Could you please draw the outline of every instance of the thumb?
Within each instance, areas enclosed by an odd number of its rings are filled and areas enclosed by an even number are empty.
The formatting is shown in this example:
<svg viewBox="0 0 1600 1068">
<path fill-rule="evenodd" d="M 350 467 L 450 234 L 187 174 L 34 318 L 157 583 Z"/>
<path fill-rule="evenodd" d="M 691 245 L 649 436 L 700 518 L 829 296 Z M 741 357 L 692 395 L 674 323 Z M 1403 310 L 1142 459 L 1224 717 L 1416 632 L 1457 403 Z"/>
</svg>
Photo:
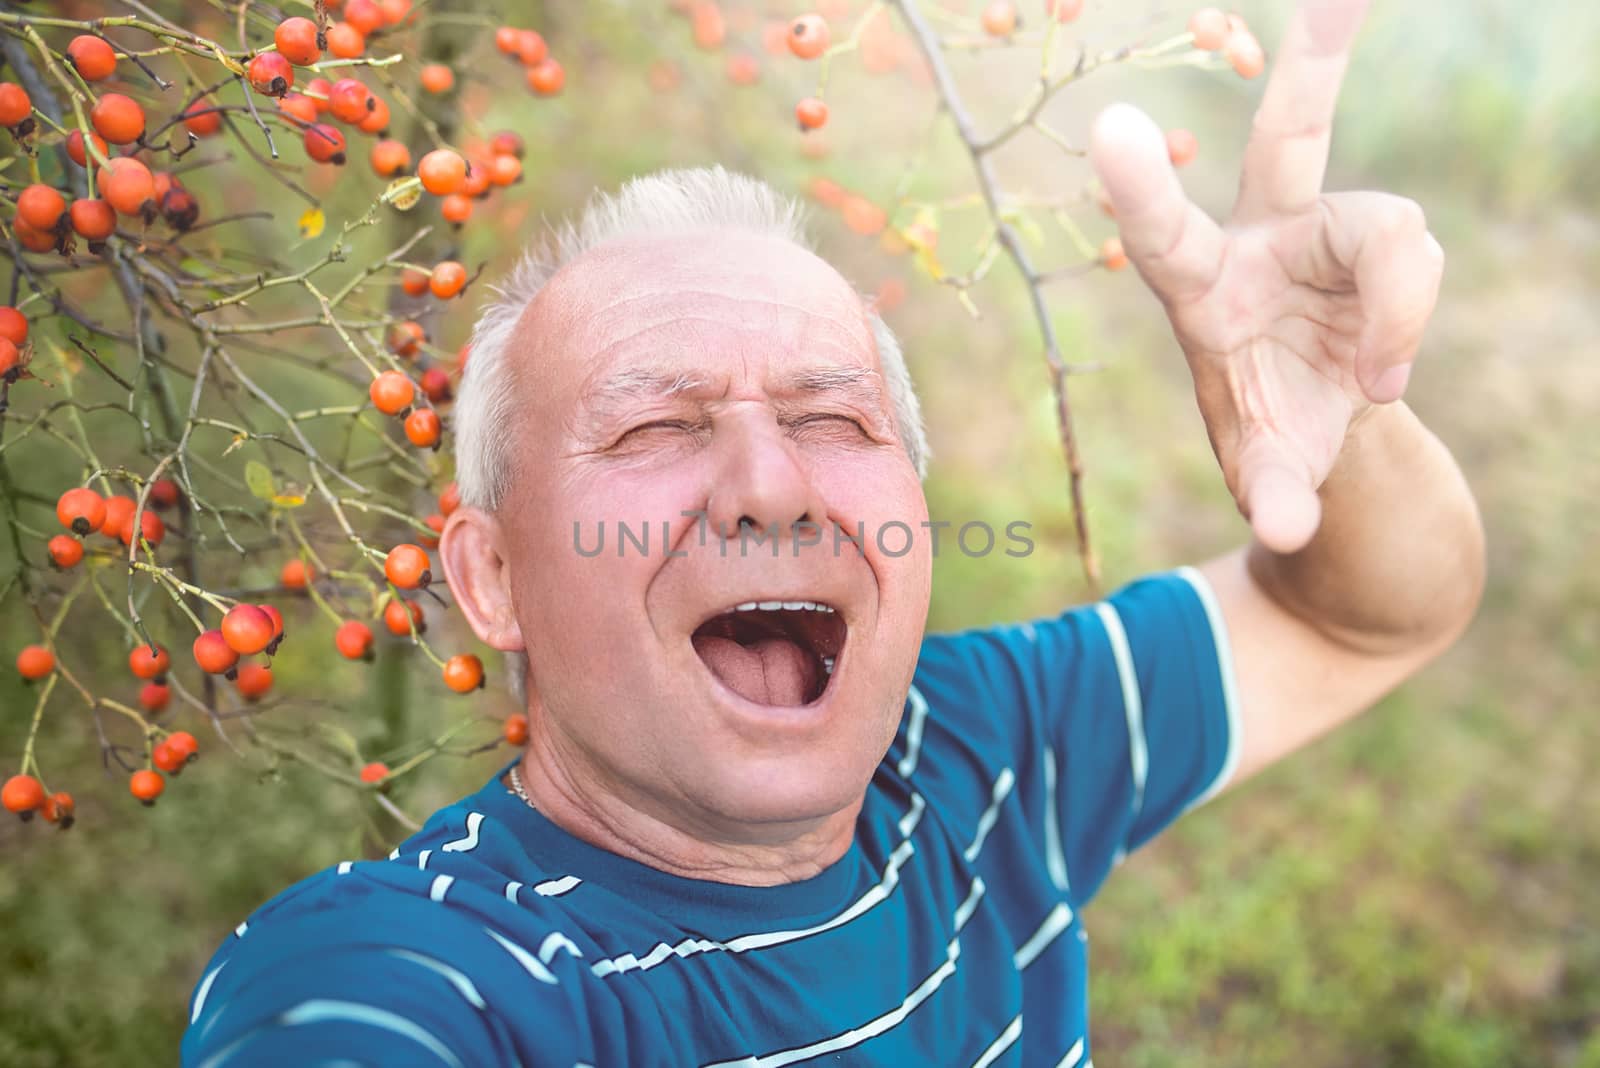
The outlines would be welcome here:
<svg viewBox="0 0 1600 1068">
<path fill-rule="evenodd" d="M 1280 444 L 1264 442 L 1245 447 L 1239 459 L 1237 500 L 1257 539 L 1271 551 L 1284 554 L 1296 552 L 1308 545 L 1321 523 L 1321 503 L 1306 466 Z"/>
</svg>

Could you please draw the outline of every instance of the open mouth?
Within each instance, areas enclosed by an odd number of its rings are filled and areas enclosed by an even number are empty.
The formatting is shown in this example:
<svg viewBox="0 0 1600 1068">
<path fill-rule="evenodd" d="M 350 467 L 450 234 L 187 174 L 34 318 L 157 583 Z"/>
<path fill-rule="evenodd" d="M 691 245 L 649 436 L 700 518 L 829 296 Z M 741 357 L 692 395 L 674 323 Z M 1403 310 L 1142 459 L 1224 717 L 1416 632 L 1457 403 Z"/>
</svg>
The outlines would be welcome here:
<svg viewBox="0 0 1600 1068">
<path fill-rule="evenodd" d="M 707 619 L 692 634 L 693 647 L 712 674 L 731 690 L 750 701 L 763 705 L 796 707 L 812 703 L 823 695 L 831 679 L 836 660 L 844 648 L 848 628 L 840 614 L 831 606 L 815 601 L 747 601 Z"/>
</svg>

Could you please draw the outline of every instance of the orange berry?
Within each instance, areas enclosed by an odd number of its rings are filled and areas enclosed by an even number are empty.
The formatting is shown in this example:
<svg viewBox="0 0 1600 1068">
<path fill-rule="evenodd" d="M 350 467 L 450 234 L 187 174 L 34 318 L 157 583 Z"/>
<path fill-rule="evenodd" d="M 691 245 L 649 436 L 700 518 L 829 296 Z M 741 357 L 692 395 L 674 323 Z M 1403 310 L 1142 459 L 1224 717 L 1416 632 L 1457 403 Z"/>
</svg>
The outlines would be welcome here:
<svg viewBox="0 0 1600 1068">
<path fill-rule="evenodd" d="M 411 156 L 409 150 L 403 143 L 393 140 L 378 140 L 372 147 L 369 158 L 373 170 L 379 177 L 392 178 L 404 173 L 410 168 Z"/>
<path fill-rule="evenodd" d="M 49 675 L 55 669 L 55 659 L 53 653 L 46 647 L 36 644 L 24 647 L 19 653 L 16 660 L 16 668 L 24 680 L 33 681 Z"/>
<path fill-rule="evenodd" d="M 401 636 L 410 635 L 413 622 L 419 634 L 424 630 L 424 614 L 420 605 L 413 601 L 391 598 L 386 603 L 383 616 L 385 626 L 393 634 Z"/>
<path fill-rule="evenodd" d="M 67 490 L 57 500 L 57 518 L 62 526 L 82 537 L 101 529 L 107 517 L 106 501 L 95 491 L 82 487 Z"/>
<path fill-rule="evenodd" d="M 53 231 L 66 211 L 66 203 L 59 191 L 49 185 L 38 183 L 27 186 L 19 194 L 16 202 L 17 218 L 34 228 L 43 231 Z"/>
<path fill-rule="evenodd" d="M 532 30 L 520 30 L 517 37 L 516 56 L 525 67 L 533 67 L 545 61 L 548 56 L 548 46 L 542 35 Z"/>
<path fill-rule="evenodd" d="M 381 782 L 390 774 L 390 770 L 384 762 L 370 762 L 363 766 L 359 773 L 360 782 L 371 785 Z"/>
<path fill-rule="evenodd" d="M 1065 24 L 1074 21 L 1081 15 L 1084 4 L 1083 0 L 1049 0 L 1049 11 L 1058 23 Z"/>
<path fill-rule="evenodd" d="M 756 84 L 760 78 L 760 67 L 755 58 L 747 53 L 735 53 L 728 57 L 726 68 L 727 77 L 732 84 L 740 86 L 748 86 Z"/>
<path fill-rule="evenodd" d="M 445 520 L 443 516 L 436 514 L 431 514 L 425 518 L 424 523 L 434 532 L 434 536 L 419 536 L 419 541 L 425 548 L 437 548 L 440 542 L 440 536 L 445 525 Z"/>
<path fill-rule="evenodd" d="M 69 158 L 80 167 L 86 166 L 87 156 L 83 130 L 75 129 L 68 136 L 65 146 Z M 101 157 L 106 157 L 109 151 L 107 142 L 97 134 L 91 132 L 89 136 L 92 140 Z"/>
<path fill-rule="evenodd" d="M 419 162 L 417 172 L 424 188 L 430 193 L 442 196 L 457 192 L 465 182 L 467 169 L 466 160 L 458 153 L 449 149 L 436 149 L 424 155 Z"/>
<path fill-rule="evenodd" d="M 171 687 L 164 683 L 152 681 L 147 683 L 141 688 L 139 699 L 141 706 L 148 711 L 154 713 L 163 710 L 170 701 Z"/>
<path fill-rule="evenodd" d="M 154 209 L 156 198 L 154 177 L 144 163 L 129 157 L 117 157 L 110 160 L 108 165 L 97 172 L 97 186 L 101 196 L 120 214 L 132 216 L 143 214 Z"/>
<path fill-rule="evenodd" d="M 434 267 L 429 280 L 429 289 L 435 297 L 441 299 L 448 299 L 455 296 L 461 292 L 467 280 L 467 273 L 465 267 L 457 261 L 442 261 Z"/>
<path fill-rule="evenodd" d="M 429 272 L 416 268 L 407 267 L 403 269 L 401 277 L 401 285 L 404 292 L 411 297 L 419 296 L 428 291 L 430 276 Z M 390 345 L 393 352 L 394 334 L 391 333 Z"/>
<path fill-rule="evenodd" d="M 697 46 L 706 50 L 718 49 L 725 41 L 727 29 L 725 20 L 719 5 L 708 0 L 702 0 L 693 5 L 690 13 L 693 39 Z"/>
<path fill-rule="evenodd" d="M 491 182 L 489 164 L 480 160 L 469 161 L 467 174 L 459 193 L 464 196 L 471 197 L 482 197 L 488 192 Z"/>
<path fill-rule="evenodd" d="M 1100 249 L 1100 260 L 1103 266 L 1112 271 L 1119 271 L 1126 267 L 1129 262 L 1121 241 L 1116 236 L 1105 239 Z"/>
<path fill-rule="evenodd" d="M 852 194 L 847 197 L 841 208 L 841 213 L 847 227 L 856 233 L 866 236 L 874 236 L 882 232 L 887 224 L 887 214 L 882 208 L 863 197 Z"/>
<path fill-rule="evenodd" d="M 366 624 L 356 620 L 347 620 L 336 630 L 335 641 L 336 647 L 342 656 L 352 660 L 369 658 L 373 637 L 371 630 Z"/>
<path fill-rule="evenodd" d="M 116 229 L 116 213 L 108 201 L 101 199 L 78 199 L 71 204 L 69 215 L 73 231 L 88 241 L 91 249 L 111 236 Z"/>
<path fill-rule="evenodd" d="M 0 802 L 6 810 L 26 817 L 44 804 L 46 797 L 42 784 L 32 775 L 14 775 L 8 779 L 0 790 Z"/>
<path fill-rule="evenodd" d="M 144 108 L 131 98 L 119 93 L 103 93 L 90 111 L 90 121 L 95 131 L 110 144 L 124 145 L 136 142 L 142 137 L 146 127 Z"/>
<path fill-rule="evenodd" d="M 439 499 L 440 512 L 447 517 L 453 513 L 460 504 L 460 497 L 458 484 L 452 480 L 441 493 Z"/>
<path fill-rule="evenodd" d="M 347 0 L 343 12 L 346 20 L 365 36 L 384 26 L 385 20 L 381 8 L 374 0 Z"/>
<path fill-rule="evenodd" d="M 316 101 L 302 93 L 290 93 L 279 99 L 277 105 L 280 113 L 291 117 L 303 125 L 314 124 L 319 113 Z"/>
<path fill-rule="evenodd" d="M 526 79 L 529 88 L 540 95 L 549 96 L 558 94 L 564 86 L 565 78 L 564 69 L 560 63 L 553 59 L 547 59 L 527 70 Z"/>
<path fill-rule="evenodd" d="M 181 493 L 180 488 L 173 479 L 161 478 L 150 483 L 148 502 L 150 506 L 160 510 L 165 510 L 174 506 L 178 503 Z"/>
<path fill-rule="evenodd" d="M 0 337 L 10 341 L 19 347 L 24 344 L 28 335 L 28 321 L 24 315 L 13 306 L 0 306 Z"/>
<path fill-rule="evenodd" d="M 1016 30 L 1018 18 L 1015 5 L 1007 0 L 995 0 L 985 6 L 980 17 L 981 26 L 990 36 L 1005 37 L 1010 35 Z"/>
<path fill-rule="evenodd" d="M 15 82 L 0 82 L 0 126 L 16 127 L 31 117 L 32 110 L 31 97 Z"/>
<path fill-rule="evenodd" d="M 475 654 L 458 654 L 449 658 L 443 667 L 442 676 L 447 686 L 454 691 L 460 693 L 467 693 L 484 685 L 484 672 L 482 663 Z"/>
<path fill-rule="evenodd" d="M 1194 36 L 1194 48 L 1209 51 L 1217 51 L 1222 49 L 1226 42 L 1229 30 L 1229 23 L 1226 15 L 1216 7 L 1207 7 L 1198 10 L 1191 17 L 1187 26 L 1188 31 Z"/>
<path fill-rule="evenodd" d="M 404 419 L 404 431 L 411 443 L 420 448 L 430 448 L 438 445 L 441 433 L 441 421 L 436 411 L 431 408 L 416 408 Z"/>
<path fill-rule="evenodd" d="M 236 688 L 240 695 L 248 701 L 257 700 L 271 690 L 273 683 L 272 671 L 268 666 L 253 662 L 241 665 L 235 683 Z"/>
<path fill-rule="evenodd" d="M 264 52 L 254 57 L 247 66 L 247 73 L 250 84 L 259 93 L 272 97 L 281 97 L 294 85 L 294 72 L 289 60 L 279 52 Z"/>
<path fill-rule="evenodd" d="M 336 127 L 325 123 L 317 123 L 307 127 L 304 132 L 303 140 L 306 153 L 312 160 L 322 163 L 330 163 L 337 166 L 346 162 L 345 150 L 346 144 L 344 136 Z"/>
<path fill-rule="evenodd" d="M 420 72 L 420 83 L 424 90 L 433 94 L 442 94 L 447 92 L 454 86 L 455 78 L 453 71 L 447 65 L 435 63 L 425 65 Z"/>
<path fill-rule="evenodd" d="M 1229 34 L 1224 45 L 1224 56 L 1236 72 L 1243 78 L 1252 79 L 1260 75 L 1265 68 L 1265 56 L 1258 39 L 1247 29 L 1239 28 Z"/>
<path fill-rule="evenodd" d="M 432 579 L 427 553 L 418 545 L 403 543 L 390 550 L 386 557 L 384 570 L 387 578 L 394 586 L 403 589 L 426 587 Z"/>
<path fill-rule="evenodd" d="M 190 732 L 180 730 L 170 733 L 165 740 L 166 744 L 176 753 L 186 761 L 191 761 L 198 755 L 198 741 Z"/>
<path fill-rule="evenodd" d="M 147 769 L 139 769 L 131 775 L 129 785 L 130 793 L 147 806 L 151 806 L 164 790 L 166 782 L 158 772 Z"/>
<path fill-rule="evenodd" d="M 197 664 L 203 671 L 213 674 L 218 674 L 232 671 L 238 659 L 238 653 L 229 645 L 221 630 L 213 629 L 200 634 L 193 644 L 192 651 Z"/>
<path fill-rule="evenodd" d="M 136 508 L 136 503 L 131 497 L 116 495 L 104 499 L 105 519 L 99 531 L 110 538 L 120 538 L 122 529 L 129 524 Z"/>
<path fill-rule="evenodd" d="M 523 138 L 514 132 L 510 131 L 501 131 L 494 134 L 490 142 L 490 152 L 495 155 L 512 155 L 520 160 L 525 153 L 526 147 Z"/>
<path fill-rule="evenodd" d="M 58 791 L 45 799 L 42 808 L 42 813 L 47 822 L 56 823 L 63 829 L 72 826 L 75 820 L 75 801 L 69 793 Z"/>
<path fill-rule="evenodd" d="M 829 112 L 827 105 L 819 99 L 812 97 L 808 97 L 801 100 L 796 107 L 796 116 L 799 126 L 805 130 L 821 128 L 827 121 Z"/>
<path fill-rule="evenodd" d="M 281 612 L 271 604 L 262 604 L 255 606 L 266 614 L 272 624 L 272 638 L 265 650 L 269 656 L 275 653 L 278 644 L 284 636 L 284 621 Z"/>
<path fill-rule="evenodd" d="M 514 55 L 518 52 L 520 31 L 516 27 L 502 26 L 495 30 L 495 40 L 496 46 L 499 51 L 508 55 Z"/>
<path fill-rule="evenodd" d="M 152 548 L 158 546 L 164 540 L 165 526 L 161 518 L 149 509 L 139 512 L 139 533 L 143 540 L 149 543 Z M 133 515 L 131 511 L 118 529 L 117 536 L 125 545 L 131 543 L 134 536 Z"/>
<path fill-rule="evenodd" d="M 170 656 L 167 650 L 159 645 L 155 646 L 152 653 L 152 646 L 141 644 L 131 651 L 128 659 L 130 670 L 134 676 L 141 679 L 150 680 L 165 674 L 170 668 Z"/>
<path fill-rule="evenodd" d="M 329 28 L 325 36 L 329 53 L 337 58 L 350 59 L 362 57 L 366 47 L 365 36 L 347 21 L 340 21 Z"/>
<path fill-rule="evenodd" d="M 69 44 L 65 54 L 85 81 L 96 82 L 111 77 L 116 70 L 116 52 L 106 40 L 97 36 L 85 34 L 77 36 Z"/>
<path fill-rule="evenodd" d="M 391 119 L 390 108 L 382 98 L 373 96 L 373 105 L 367 116 L 357 124 L 357 129 L 365 133 L 374 134 L 382 134 L 386 132 Z"/>
<path fill-rule="evenodd" d="M 1169 158 L 1175 167 L 1181 167 L 1194 160 L 1198 152 L 1198 144 L 1196 136 L 1188 129 L 1176 128 L 1166 132 L 1166 142 Z"/>
<path fill-rule="evenodd" d="M 518 155 L 507 153 L 495 154 L 485 169 L 492 184 L 498 186 L 509 186 L 520 178 L 522 171 L 522 164 Z"/>
<path fill-rule="evenodd" d="M 9 382 L 14 380 L 21 367 L 21 357 L 14 343 L 6 339 L 0 339 L 0 381 Z M 16 227 L 19 234 L 23 232 L 23 227 Z M 51 247 L 54 247 L 54 238 L 51 238 Z M 30 229 L 27 233 L 36 233 Z"/>
<path fill-rule="evenodd" d="M 472 198 L 460 193 L 454 193 L 441 198 L 441 216 L 447 221 L 458 225 L 467 221 L 473 212 L 474 206 Z"/>
<path fill-rule="evenodd" d="M 377 409 L 385 414 L 394 415 L 402 411 L 412 403 L 415 393 L 414 385 L 406 376 L 397 371 L 389 370 L 380 373 L 373 381 L 369 389 L 370 398 Z"/>
<path fill-rule="evenodd" d="M 318 43 L 318 26 L 311 19 L 295 15 L 280 22 L 274 32 L 274 40 L 279 53 L 289 62 L 297 66 L 309 66 L 321 58 L 321 48 Z"/>
<path fill-rule="evenodd" d="M 217 111 L 215 103 L 203 98 L 188 105 L 181 113 L 184 127 L 191 133 L 198 137 L 207 137 L 219 133 L 222 127 L 221 113 Z"/>
<path fill-rule="evenodd" d="M 412 0 L 378 0 L 385 24 L 390 25 L 399 25 L 411 12 Z"/>
<path fill-rule="evenodd" d="M 818 57 L 828 48 L 831 41 L 831 32 L 827 22 L 819 14 L 807 14 L 797 18 L 790 23 L 787 32 L 787 45 L 790 52 L 802 59 L 810 60 Z"/>
<path fill-rule="evenodd" d="M 158 769 L 171 775 L 176 775 L 182 772 L 185 765 L 185 758 L 175 750 L 166 739 L 153 745 L 151 756 L 151 761 Z"/>
<path fill-rule="evenodd" d="M 289 589 L 305 589 L 312 578 L 312 568 L 298 557 L 285 562 L 280 572 L 280 584 Z"/>
<path fill-rule="evenodd" d="M 47 544 L 47 550 L 53 565 L 63 570 L 69 569 L 77 565 L 83 559 L 84 551 L 82 543 L 70 535 L 62 534 L 51 537 Z"/>
<path fill-rule="evenodd" d="M 400 357 L 407 358 L 413 357 L 418 353 L 421 344 L 427 341 L 426 330 L 416 321 L 409 320 L 397 324 L 390 330 L 387 340 L 389 351 Z M 424 274 L 423 290 L 427 289 L 432 276 Z"/>
<path fill-rule="evenodd" d="M 332 84 L 328 79 L 321 77 L 314 78 L 306 84 L 304 93 L 312 102 L 319 114 L 327 112 L 329 108 L 328 98 L 332 90 Z"/>
<path fill-rule="evenodd" d="M 442 403 L 450 399 L 451 389 L 448 375 L 442 367 L 434 366 L 426 369 L 422 374 L 420 384 L 425 395 L 435 404 Z"/>
<path fill-rule="evenodd" d="M 376 98 L 369 88 L 356 78 L 344 78 L 333 84 L 329 93 L 329 111 L 336 118 L 344 122 L 354 124 L 364 120 L 376 106 Z"/>
<path fill-rule="evenodd" d="M 239 604 L 230 609 L 223 618 L 220 631 L 229 648 L 240 655 L 250 655 L 263 651 L 273 640 L 275 626 L 270 616 L 256 605 Z"/>
<path fill-rule="evenodd" d="M 506 742 L 514 746 L 522 746 L 527 742 L 529 734 L 529 726 L 527 716 L 522 713 L 514 713 L 506 717 L 503 726 L 503 736 Z"/>
<path fill-rule="evenodd" d="M 160 202 L 161 214 L 168 224 L 181 232 L 186 231 L 197 221 L 200 209 L 198 200 L 191 191 L 174 182 L 173 187 L 161 195 Z"/>
</svg>

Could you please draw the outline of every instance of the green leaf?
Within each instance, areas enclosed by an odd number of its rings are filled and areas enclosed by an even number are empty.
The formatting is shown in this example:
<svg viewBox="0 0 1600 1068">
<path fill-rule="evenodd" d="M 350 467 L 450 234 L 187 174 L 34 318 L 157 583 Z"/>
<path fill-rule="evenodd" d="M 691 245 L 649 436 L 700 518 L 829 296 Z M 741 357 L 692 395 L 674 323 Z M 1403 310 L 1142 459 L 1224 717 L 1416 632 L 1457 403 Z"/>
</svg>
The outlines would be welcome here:
<svg viewBox="0 0 1600 1068">
<path fill-rule="evenodd" d="M 246 463 L 245 472 L 245 481 L 251 493 L 258 498 L 264 500 L 272 500 L 276 495 L 276 490 L 273 478 L 269 469 L 259 461 L 253 460 Z"/>
</svg>

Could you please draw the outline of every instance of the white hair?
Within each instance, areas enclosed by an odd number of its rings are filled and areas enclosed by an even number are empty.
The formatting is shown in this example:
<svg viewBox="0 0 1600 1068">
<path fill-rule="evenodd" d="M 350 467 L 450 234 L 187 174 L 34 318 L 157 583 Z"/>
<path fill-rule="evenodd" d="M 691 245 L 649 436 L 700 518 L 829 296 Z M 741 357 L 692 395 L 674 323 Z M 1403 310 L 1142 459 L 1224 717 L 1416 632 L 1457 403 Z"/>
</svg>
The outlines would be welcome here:
<svg viewBox="0 0 1600 1068">
<path fill-rule="evenodd" d="M 781 238 L 811 252 L 800 205 L 763 182 L 719 167 L 660 171 L 631 180 L 615 193 L 596 192 L 578 219 L 551 229 L 528 251 L 504 281 L 491 288 L 495 295 L 481 312 L 471 336 L 469 361 L 460 384 L 453 417 L 460 502 L 493 512 L 501 503 L 510 478 L 509 433 L 514 407 L 507 362 L 513 334 L 525 308 L 560 269 L 595 247 L 626 237 L 733 230 Z M 898 435 L 919 477 L 926 474 L 928 446 L 919 403 L 898 342 L 877 311 L 869 308 L 867 314 L 893 410 Z M 517 652 L 507 657 L 510 688 L 519 702 L 525 700 L 526 655 Z"/>
</svg>

